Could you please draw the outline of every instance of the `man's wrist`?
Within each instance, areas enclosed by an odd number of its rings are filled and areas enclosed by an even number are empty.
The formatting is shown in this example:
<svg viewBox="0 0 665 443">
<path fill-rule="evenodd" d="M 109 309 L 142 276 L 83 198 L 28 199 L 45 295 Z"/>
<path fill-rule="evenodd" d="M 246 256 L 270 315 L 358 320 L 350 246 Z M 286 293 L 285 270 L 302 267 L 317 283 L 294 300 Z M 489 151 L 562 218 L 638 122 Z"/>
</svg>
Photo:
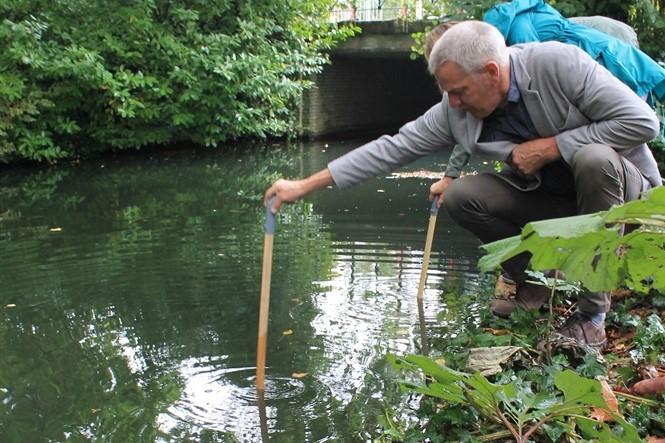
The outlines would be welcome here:
<svg viewBox="0 0 665 443">
<path fill-rule="evenodd" d="M 304 179 L 298 181 L 298 184 L 302 191 L 304 195 L 308 194 L 313 191 L 330 186 L 334 184 L 330 171 L 326 168 Z"/>
<path fill-rule="evenodd" d="M 546 140 L 548 141 L 547 149 L 548 155 L 548 159 L 551 161 L 555 161 L 561 158 L 561 154 L 558 148 L 555 137 L 550 137 Z"/>
</svg>

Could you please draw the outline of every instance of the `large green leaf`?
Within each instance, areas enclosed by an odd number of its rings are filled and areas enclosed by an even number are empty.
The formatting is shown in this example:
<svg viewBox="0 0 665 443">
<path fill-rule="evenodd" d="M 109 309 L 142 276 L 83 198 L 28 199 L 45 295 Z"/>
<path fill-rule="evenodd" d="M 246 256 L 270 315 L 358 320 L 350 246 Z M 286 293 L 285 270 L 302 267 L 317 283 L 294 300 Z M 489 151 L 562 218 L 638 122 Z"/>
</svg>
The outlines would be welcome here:
<svg viewBox="0 0 665 443">
<path fill-rule="evenodd" d="M 591 291 L 608 291 L 624 285 L 639 292 L 646 292 L 651 289 L 665 291 L 665 207 L 665 187 L 659 187 L 645 193 L 643 200 L 633 201 L 599 213 L 535 222 L 526 225 L 520 235 L 481 246 L 489 253 L 479 261 L 480 268 L 486 271 L 497 267 L 502 262 L 522 252 L 532 253 L 531 267 L 537 270 L 558 269 L 563 271 L 568 281 L 578 281 Z M 642 227 L 622 237 L 619 223 L 639 223 Z"/>
<path fill-rule="evenodd" d="M 452 383 L 461 380 L 469 375 L 462 372 L 456 371 L 447 367 L 440 365 L 430 358 L 422 355 L 410 354 L 404 360 L 415 365 L 426 373 L 432 376 L 440 383 Z"/>
<path fill-rule="evenodd" d="M 654 226 L 665 227 L 665 188 L 659 187 L 650 190 L 644 194 L 642 199 L 630 202 L 626 204 L 614 207 L 607 211 L 606 222 L 617 222 L 645 224 Z"/>
<path fill-rule="evenodd" d="M 467 399 L 478 409 L 480 413 L 487 417 L 496 417 L 496 412 L 500 403 L 502 398 L 513 398 L 515 394 L 514 386 L 510 385 L 497 385 L 490 382 L 478 372 L 464 380 L 467 387 L 466 391 Z M 510 391 L 505 394 L 504 390 Z"/>
<path fill-rule="evenodd" d="M 486 377 L 482 376 L 479 372 L 477 372 L 465 380 L 466 384 L 481 394 L 492 398 L 504 388 L 500 385 L 496 385 L 488 381 Z"/>
<path fill-rule="evenodd" d="M 605 424 L 590 418 L 580 417 L 576 417 L 575 421 L 583 436 L 594 441 L 601 443 L 639 443 L 643 441 L 640 437 L 635 427 L 624 419 L 616 414 L 612 414 L 614 418 L 620 426 L 611 429 Z"/>
<path fill-rule="evenodd" d="M 456 404 L 465 403 L 466 399 L 463 390 L 460 385 L 453 383 L 444 384 L 435 382 L 428 385 L 427 386 L 406 381 L 402 381 L 401 385 L 407 389 L 416 392 L 433 397 L 442 399 L 451 403 Z"/>
<path fill-rule="evenodd" d="M 520 236 L 515 236 L 485 244 L 480 246 L 488 253 L 479 260 L 479 266 L 483 271 L 487 271 L 498 268 L 503 261 L 516 254 L 508 255 L 508 253 L 516 250 L 520 245 L 521 240 Z"/>
<path fill-rule="evenodd" d="M 593 406 L 607 409 L 607 405 L 602 396 L 602 391 L 600 383 L 598 381 L 579 376 L 573 370 L 565 370 L 555 375 L 554 380 L 556 387 L 564 393 L 564 404 L 569 406 L 577 404 L 581 406 Z"/>
</svg>

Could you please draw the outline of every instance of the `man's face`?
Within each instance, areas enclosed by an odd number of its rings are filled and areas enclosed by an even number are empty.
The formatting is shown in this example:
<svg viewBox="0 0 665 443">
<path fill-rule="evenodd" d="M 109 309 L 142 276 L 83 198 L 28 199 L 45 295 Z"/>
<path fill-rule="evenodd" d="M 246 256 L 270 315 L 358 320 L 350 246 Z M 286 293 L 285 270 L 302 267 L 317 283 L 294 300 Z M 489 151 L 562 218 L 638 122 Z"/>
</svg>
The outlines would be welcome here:
<svg viewBox="0 0 665 443">
<path fill-rule="evenodd" d="M 499 88 L 498 76 L 494 75 L 496 71 L 491 68 L 478 73 L 468 73 L 453 62 L 448 61 L 439 67 L 435 75 L 441 90 L 447 92 L 449 104 L 452 108 L 459 108 L 479 119 L 483 119 L 490 115 L 501 102 L 501 94 Z"/>
</svg>

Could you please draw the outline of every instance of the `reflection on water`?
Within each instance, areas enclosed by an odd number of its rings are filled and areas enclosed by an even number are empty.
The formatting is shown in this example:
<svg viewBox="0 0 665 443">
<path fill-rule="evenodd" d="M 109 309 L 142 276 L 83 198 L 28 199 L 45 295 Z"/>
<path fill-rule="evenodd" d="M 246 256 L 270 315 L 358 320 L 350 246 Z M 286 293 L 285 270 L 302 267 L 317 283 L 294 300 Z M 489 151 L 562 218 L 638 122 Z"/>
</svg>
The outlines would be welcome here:
<svg viewBox="0 0 665 443">
<path fill-rule="evenodd" d="M 442 299 L 441 293 L 477 294 L 484 283 L 476 273 L 477 243 L 440 213 L 423 305 L 415 303 L 428 215 L 426 192 L 431 181 L 419 178 L 382 178 L 343 192 L 328 189 L 280 212 L 274 245 L 265 398 L 255 391 L 255 359 L 263 235 L 263 211 L 259 204 L 262 191 L 278 174 L 298 177 L 317 170 L 354 143 L 336 143 L 336 150 L 314 143 L 296 148 L 279 146 L 199 154 L 176 153 L 101 161 L 37 171 L 6 170 L 0 178 L 0 359 L 0 442 L 53 441 L 271 441 L 282 442 L 367 440 L 376 433 L 376 419 L 387 405 L 401 400 L 384 357 L 386 353 L 426 352 L 433 340 L 445 339 L 476 316 L 474 307 Z M 410 167 L 443 170 L 443 156 Z"/>
</svg>

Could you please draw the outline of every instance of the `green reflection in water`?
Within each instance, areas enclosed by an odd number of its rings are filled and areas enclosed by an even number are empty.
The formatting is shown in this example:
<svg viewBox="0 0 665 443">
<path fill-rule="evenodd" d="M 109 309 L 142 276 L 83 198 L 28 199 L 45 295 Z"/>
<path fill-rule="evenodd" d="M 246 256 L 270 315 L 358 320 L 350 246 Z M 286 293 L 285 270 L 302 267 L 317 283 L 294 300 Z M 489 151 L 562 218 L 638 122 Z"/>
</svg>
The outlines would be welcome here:
<svg viewBox="0 0 665 443">
<path fill-rule="evenodd" d="M 303 146 L 275 146 L 202 154 L 176 153 L 109 160 L 40 171 L 5 171 L 0 178 L 0 340 L 0 441 L 261 441 L 259 414 L 253 380 L 261 267 L 263 210 L 259 203 L 263 190 L 277 175 L 301 176 L 319 169 L 351 144 L 337 143 L 337 149 L 327 149 L 322 142 Z M 325 191 L 280 212 L 275 242 L 269 334 L 266 403 L 267 428 L 271 441 L 297 442 L 331 440 L 352 441 L 371 437 L 384 404 L 400 401 L 383 359 L 386 352 L 413 352 L 419 339 L 415 297 L 428 208 L 423 199 L 430 180 L 380 179 L 345 193 Z M 433 328 L 452 326 L 436 324 L 440 290 L 450 283 L 469 293 L 478 290 L 479 281 L 475 273 L 476 243 L 441 217 L 426 298 L 426 315 Z M 292 378 L 294 371 L 309 374 L 301 379 Z"/>
</svg>

